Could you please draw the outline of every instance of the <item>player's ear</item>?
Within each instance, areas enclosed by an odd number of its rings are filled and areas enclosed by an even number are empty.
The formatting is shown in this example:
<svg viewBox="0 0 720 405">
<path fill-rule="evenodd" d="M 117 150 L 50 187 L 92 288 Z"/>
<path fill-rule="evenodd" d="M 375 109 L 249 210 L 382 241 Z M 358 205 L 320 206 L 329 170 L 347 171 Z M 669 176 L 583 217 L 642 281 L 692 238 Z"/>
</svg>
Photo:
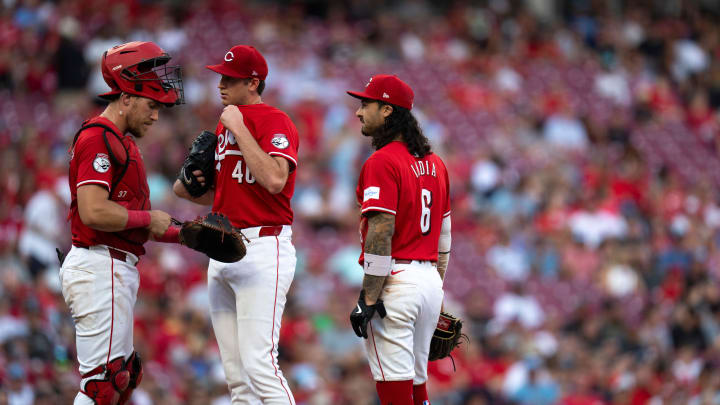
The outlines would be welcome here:
<svg viewBox="0 0 720 405">
<path fill-rule="evenodd" d="M 120 100 L 121 106 L 128 107 L 130 106 L 132 102 L 133 96 L 127 93 L 123 92 L 120 96 Z"/>
<path fill-rule="evenodd" d="M 250 80 L 248 90 L 251 91 L 257 91 L 260 81 L 258 78 L 250 78 Z"/>
<path fill-rule="evenodd" d="M 392 114 L 393 110 L 394 110 L 392 106 L 387 104 L 384 104 L 381 108 L 381 113 L 385 119 L 386 118 Z"/>
</svg>

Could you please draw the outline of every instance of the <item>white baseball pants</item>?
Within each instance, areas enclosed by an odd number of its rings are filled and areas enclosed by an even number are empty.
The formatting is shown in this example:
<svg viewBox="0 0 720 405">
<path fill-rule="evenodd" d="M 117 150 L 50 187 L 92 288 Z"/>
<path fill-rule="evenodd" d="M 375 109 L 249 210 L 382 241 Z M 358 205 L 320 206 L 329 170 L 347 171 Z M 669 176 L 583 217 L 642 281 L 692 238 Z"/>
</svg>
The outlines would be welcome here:
<svg viewBox="0 0 720 405">
<path fill-rule="evenodd" d="M 208 275 L 211 320 L 218 343 L 226 377 L 231 395 L 232 404 L 295 404 L 294 399 L 287 382 L 277 363 L 279 331 L 287 294 L 294 276 L 296 261 L 295 249 L 291 241 L 291 227 L 286 225 L 277 236 L 258 237 L 259 227 L 244 229 L 243 233 L 249 238 L 247 254 L 241 261 L 229 264 L 210 260 Z"/>
<path fill-rule="evenodd" d="M 374 381 L 394 381 L 413 380 L 414 385 L 425 383 L 427 379 L 427 367 L 430 343 L 439 318 L 443 297 L 442 281 L 433 263 L 425 261 L 413 261 L 408 264 L 398 264 L 393 262 L 391 274 L 387 277 L 386 282 L 380 297 L 383 301 L 387 314 L 385 318 L 381 318 L 377 315 L 372 318 L 368 328 L 368 337 L 365 341 L 366 351 Z"/>
<path fill-rule="evenodd" d="M 134 350 L 133 339 L 133 309 L 136 301 L 139 284 L 139 275 L 135 266 L 138 260 L 137 256 L 126 252 L 126 261 L 112 258 L 107 247 L 102 245 L 97 245 L 86 249 L 73 246 L 64 261 L 59 273 L 64 299 L 71 311 L 75 324 L 77 353 L 80 373 L 84 374 L 120 356 L 127 359 Z M 74 401 L 75 405 L 93 405 L 93 400 L 79 392 Z M 102 379 L 104 375 L 100 374 L 81 381 L 81 390 L 88 379 Z"/>
</svg>

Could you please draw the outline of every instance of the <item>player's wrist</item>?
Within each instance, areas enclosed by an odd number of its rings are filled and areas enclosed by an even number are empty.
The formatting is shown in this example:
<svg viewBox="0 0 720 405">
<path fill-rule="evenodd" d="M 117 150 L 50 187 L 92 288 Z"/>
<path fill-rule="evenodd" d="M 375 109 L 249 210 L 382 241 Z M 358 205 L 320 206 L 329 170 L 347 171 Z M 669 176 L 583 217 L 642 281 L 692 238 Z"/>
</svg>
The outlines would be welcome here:
<svg viewBox="0 0 720 405">
<path fill-rule="evenodd" d="M 180 243 L 179 234 L 181 228 L 170 226 L 165 232 L 164 234 L 156 237 L 155 238 L 156 241 L 166 243 Z"/>
<path fill-rule="evenodd" d="M 128 218 L 124 229 L 145 228 L 149 226 L 151 222 L 151 216 L 150 211 L 138 210 L 127 210 Z"/>
<path fill-rule="evenodd" d="M 392 262 L 392 256 L 377 255 L 368 253 L 364 253 L 364 261 L 363 266 L 365 274 L 383 277 L 388 276 L 391 270 Z"/>
<path fill-rule="evenodd" d="M 243 122 L 236 124 L 229 128 L 231 133 L 236 139 L 236 141 L 239 141 L 238 137 L 239 138 L 248 136 L 252 137 L 252 136 L 249 130 L 246 125 Z"/>
</svg>

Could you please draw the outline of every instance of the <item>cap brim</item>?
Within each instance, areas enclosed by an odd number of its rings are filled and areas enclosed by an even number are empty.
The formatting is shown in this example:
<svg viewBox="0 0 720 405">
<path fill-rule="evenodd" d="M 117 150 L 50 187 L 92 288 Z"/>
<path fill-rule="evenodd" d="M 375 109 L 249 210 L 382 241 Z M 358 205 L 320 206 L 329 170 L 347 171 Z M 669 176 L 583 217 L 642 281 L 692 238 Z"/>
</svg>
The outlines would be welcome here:
<svg viewBox="0 0 720 405">
<path fill-rule="evenodd" d="M 123 92 L 120 90 L 113 90 L 109 92 L 108 92 L 98 95 L 99 98 L 106 100 L 110 100 L 114 98 L 116 96 L 121 94 Z"/>
<path fill-rule="evenodd" d="M 228 68 L 226 65 L 222 64 L 217 64 L 219 65 L 207 65 L 206 68 L 215 72 L 219 74 L 235 78 L 247 78 L 250 76 L 244 76 L 237 73 Z"/>
<path fill-rule="evenodd" d="M 356 98 L 361 99 L 379 100 L 378 98 L 371 96 L 368 94 L 363 92 L 347 91 L 347 94 Z"/>
<path fill-rule="evenodd" d="M 170 96 L 164 97 L 153 97 L 147 94 L 131 92 L 126 93 L 150 99 L 165 105 L 165 106 L 170 107 L 176 105 L 178 99 L 177 92 L 175 92 L 175 97 Z M 116 90 L 108 92 L 98 95 L 99 99 L 100 98 L 107 101 L 114 101 L 115 97 L 122 94 L 124 92 L 121 90 Z"/>
</svg>

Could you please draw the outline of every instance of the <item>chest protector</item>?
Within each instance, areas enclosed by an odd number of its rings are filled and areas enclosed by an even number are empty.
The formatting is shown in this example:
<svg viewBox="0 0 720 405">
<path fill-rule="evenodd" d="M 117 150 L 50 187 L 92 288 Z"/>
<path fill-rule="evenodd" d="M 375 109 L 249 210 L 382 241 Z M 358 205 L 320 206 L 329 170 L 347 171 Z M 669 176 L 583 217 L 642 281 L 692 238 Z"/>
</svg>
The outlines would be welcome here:
<svg viewBox="0 0 720 405">
<path fill-rule="evenodd" d="M 149 196 L 149 188 L 143 162 L 138 150 L 132 143 L 132 138 L 117 134 L 111 127 L 98 122 L 87 124 L 87 120 L 75 135 L 71 148 L 75 145 L 80 135 L 84 130 L 95 127 L 103 128 L 102 136 L 110 159 L 113 165 L 113 176 L 108 199 L 117 203 L 129 210 L 147 210 L 151 208 Z M 113 236 L 133 244 L 142 245 L 148 240 L 149 232 L 146 228 L 137 228 L 124 231 L 112 232 Z M 71 216 L 77 209 L 76 202 L 71 207 Z"/>
</svg>

